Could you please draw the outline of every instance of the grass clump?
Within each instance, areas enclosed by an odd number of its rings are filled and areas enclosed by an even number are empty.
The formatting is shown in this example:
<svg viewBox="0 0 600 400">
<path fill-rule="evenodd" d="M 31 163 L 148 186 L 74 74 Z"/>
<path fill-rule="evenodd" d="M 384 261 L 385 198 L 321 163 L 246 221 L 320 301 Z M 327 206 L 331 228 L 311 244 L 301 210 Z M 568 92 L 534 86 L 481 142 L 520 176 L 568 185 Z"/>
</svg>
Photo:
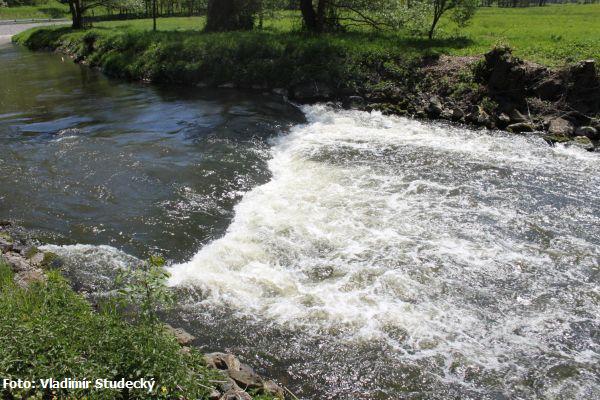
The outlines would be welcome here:
<svg viewBox="0 0 600 400">
<path fill-rule="evenodd" d="M 203 366 L 202 355 L 193 349 L 188 353 L 181 352 L 176 340 L 163 329 L 159 322 L 148 318 L 136 318 L 126 322 L 118 307 L 111 303 L 100 306 L 96 312 L 83 297 L 73 291 L 57 271 L 49 271 L 47 282 L 36 282 L 26 289 L 17 286 L 13 281 L 13 271 L 0 259 L 0 376 L 6 378 L 35 380 L 51 378 L 58 380 L 65 378 L 87 379 L 136 380 L 141 378 L 154 379 L 156 384 L 152 393 L 139 389 L 126 390 L 60 389 L 51 390 L 42 388 L 14 390 L 9 394 L 6 389 L 4 396 L 20 398 L 154 399 L 207 398 L 211 385 L 210 380 L 219 379 L 219 375 Z"/>
</svg>

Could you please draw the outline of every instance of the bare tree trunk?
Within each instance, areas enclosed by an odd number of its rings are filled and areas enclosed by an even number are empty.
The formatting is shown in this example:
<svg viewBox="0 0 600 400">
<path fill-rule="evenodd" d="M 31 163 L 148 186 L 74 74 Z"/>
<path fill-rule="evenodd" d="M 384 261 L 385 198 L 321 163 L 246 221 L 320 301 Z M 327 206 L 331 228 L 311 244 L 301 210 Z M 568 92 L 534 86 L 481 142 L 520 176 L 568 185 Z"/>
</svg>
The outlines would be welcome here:
<svg viewBox="0 0 600 400">
<path fill-rule="evenodd" d="M 317 15 L 313 7 L 312 0 L 301 0 L 300 5 L 304 23 L 306 29 L 310 31 L 317 31 Z"/>
<path fill-rule="evenodd" d="M 254 23 L 254 17 L 256 5 L 254 0 L 208 0 L 207 21 L 205 30 L 210 32 L 240 30 L 252 30 Z"/>
<path fill-rule="evenodd" d="M 82 29 L 83 27 L 83 18 L 81 5 L 80 0 L 70 0 L 69 2 L 69 6 L 72 18 L 72 28 L 75 29 Z"/>
</svg>

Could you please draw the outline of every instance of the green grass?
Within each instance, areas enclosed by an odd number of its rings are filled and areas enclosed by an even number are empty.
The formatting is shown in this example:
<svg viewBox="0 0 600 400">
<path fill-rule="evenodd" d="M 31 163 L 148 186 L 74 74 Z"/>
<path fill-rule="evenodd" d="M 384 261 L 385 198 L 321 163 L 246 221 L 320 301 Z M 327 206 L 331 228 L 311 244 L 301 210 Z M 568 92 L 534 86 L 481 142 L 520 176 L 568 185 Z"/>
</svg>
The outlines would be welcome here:
<svg viewBox="0 0 600 400">
<path fill-rule="evenodd" d="M 182 353 L 174 338 L 165 332 L 158 324 L 126 322 L 114 307 L 103 307 L 97 313 L 82 296 L 75 293 L 57 272 L 49 272 L 47 283 L 37 283 L 24 290 L 13 283 L 13 273 L 0 257 L 0 376 L 4 378 L 39 379 L 85 378 L 89 379 L 104 378 L 115 380 L 124 379 L 155 378 L 157 390 L 150 397 L 146 391 L 134 390 L 127 393 L 116 390 L 56 390 L 53 394 L 40 388 L 33 391 L 12 391 L 16 398 L 42 398 L 139 399 L 207 398 L 211 380 L 223 378 L 202 365 L 202 357 L 198 352 Z"/>
<path fill-rule="evenodd" d="M 470 25 L 465 29 L 459 30 L 446 21 L 441 27 L 443 36 L 462 35 L 471 41 L 468 47 L 458 49 L 449 49 L 449 54 L 466 55 L 482 54 L 498 43 L 509 45 L 518 57 L 551 66 L 557 66 L 584 59 L 592 59 L 600 60 L 600 3 L 590 5 L 553 5 L 542 7 L 516 8 L 480 8 Z"/>
<path fill-rule="evenodd" d="M 46 4 L 42 4 L 33 6 L 5 7 L 0 7 L 0 20 L 29 19 L 62 18 L 70 17 L 68 5 L 66 4 L 62 4 L 55 0 L 49 0 Z"/>
<path fill-rule="evenodd" d="M 422 37 L 413 37 L 403 32 L 374 33 L 363 30 L 353 31 L 350 35 L 336 34 L 326 35 L 325 39 L 331 43 L 368 51 L 379 51 L 384 48 L 396 53 L 399 46 L 409 55 L 421 54 L 433 51 L 439 53 L 455 55 L 481 55 L 497 44 L 508 45 L 514 50 L 514 54 L 522 58 L 549 66 L 559 66 L 583 59 L 600 59 L 600 7 L 600 3 L 589 5 L 553 5 L 542 7 L 516 8 L 504 8 L 488 7 L 480 8 L 471 23 L 465 28 L 458 28 L 449 20 L 442 21 L 435 41 L 431 42 Z M 285 41 L 285 37 L 300 30 L 301 22 L 298 12 L 280 12 L 265 20 L 264 31 L 256 33 L 257 40 L 263 38 L 265 34 L 272 36 L 284 36 L 280 39 Z M 157 27 L 162 31 L 201 31 L 205 21 L 203 17 L 159 18 Z M 96 23 L 94 27 L 116 31 L 148 31 L 152 29 L 152 19 L 109 21 Z M 58 5 L 66 11 L 65 6 L 58 3 L 48 3 L 53 6 Z M 12 9 L 0 9 L 0 14 Z"/>
<path fill-rule="evenodd" d="M 331 42 L 359 41 L 350 45 L 363 48 L 392 47 L 402 46 L 409 52 L 423 52 L 431 50 L 452 55 L 481 55 L 497 44 L 507 45 L 514 49 L 514 54 L 522 58 L 549 66 L 558 66 L 584 59 L 600 59 L 600 3 L 589 5 L 552 5 L 544 7 L 512 8 L 483 7 L 479 9 L 475 17 L 466 28 L 458 28 L 448 20 L 442 21 L 437 35 L 438 41 L 430 42 L 424 38 L 414 38 L 402 32 L 373 35 L 364 31 L 355 32 L 346 40 L 343 35 L 327 35 Z M 284 34 L 300 30 L 300 20 L 297 14 L 285 12 L 277 14 L 276 18 L 267 18 L 264 27 L 266 32 Z M 167 31 L 201 30 L 204 25 L 204 17 L 168 18 L 158 20 L 159 30 Z M 142 30 L 152 30 L 152 20 L 136 20 L 134 21 L 111 21 L 96 23 L 96 27 L 115 29 Z"/>
</svg>

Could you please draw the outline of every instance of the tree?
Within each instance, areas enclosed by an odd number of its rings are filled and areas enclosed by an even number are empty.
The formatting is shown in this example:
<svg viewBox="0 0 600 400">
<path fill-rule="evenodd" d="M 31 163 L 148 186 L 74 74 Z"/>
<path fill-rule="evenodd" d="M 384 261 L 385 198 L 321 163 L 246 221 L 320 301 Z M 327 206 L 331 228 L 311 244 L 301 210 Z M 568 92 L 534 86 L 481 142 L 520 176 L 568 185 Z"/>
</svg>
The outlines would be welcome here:
<svg viewBox="0 0 600 400">
<path fill-rule="evenodd" d="M 399 12 L 404 2 L 399 0 L 300 0 L 300 7 L 303 19 L 305 29 L 312 32 L 320 33 L 325 31 L 338 30 L 351 25 L 367 25 L 375 29 L 388 28 L 396 28 L 397 26 Z"/>
<path fill-rule="evenodd" d="M 259 10 L 259 0 L 209 0 L 207 11 L 207 21 L 205 30 L 211 32 L 241 30 L 251 30 L 254 26 L 255 15 Z"/>
<path fill-rule="evenodd" d="M 75 29 L 82 29 L 84 26 L 84 16 L 87 11 L 94 8 L 101 6 L 110 6 L 113 0 L 58 0 L 64 4 L 68 4 L 72 18 L 72 27 Z"/>
<path fill-rule="evenodd" d="M 473 16 L 477 7 L 477 0 L 430 0 L 432 7 L 432 19 L 428 34 L 429 39 L 432 39 L 437 25 L 441 17 L 448 11 L 452 10 L 452 20 L 462 27 L 466 25 Z"/>
</svg>

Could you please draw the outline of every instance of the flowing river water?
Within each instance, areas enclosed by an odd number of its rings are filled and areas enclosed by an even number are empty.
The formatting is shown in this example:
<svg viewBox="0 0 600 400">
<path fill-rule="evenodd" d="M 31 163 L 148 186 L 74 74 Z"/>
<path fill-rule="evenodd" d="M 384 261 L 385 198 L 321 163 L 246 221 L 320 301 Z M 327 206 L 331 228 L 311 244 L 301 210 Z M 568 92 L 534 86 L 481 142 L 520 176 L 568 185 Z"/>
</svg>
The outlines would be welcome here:
<svg viewBox="0 0 600 400">
<path fill-rule="evenodd" d="M 155 252 L 166 256 L 179 303 L 164 319 L 193 333 L 203 350 L 230 350 L 294 391 L 301 399 L 588 399 L 600 397 L 600 154 L 561 146 L 549 147 L 539 138 L 480 131 L 317 105 L 297 108 L 269 95 L 179 87 L 165 88 L 112 81 L 91 70 L 62 61 L 60 56 L 0 46 L 0 218 L 13 218 L 65 258 L 65 273 L 84 291 L 99 293 L 110 289 L 115 271 Z"/>
</svg>

